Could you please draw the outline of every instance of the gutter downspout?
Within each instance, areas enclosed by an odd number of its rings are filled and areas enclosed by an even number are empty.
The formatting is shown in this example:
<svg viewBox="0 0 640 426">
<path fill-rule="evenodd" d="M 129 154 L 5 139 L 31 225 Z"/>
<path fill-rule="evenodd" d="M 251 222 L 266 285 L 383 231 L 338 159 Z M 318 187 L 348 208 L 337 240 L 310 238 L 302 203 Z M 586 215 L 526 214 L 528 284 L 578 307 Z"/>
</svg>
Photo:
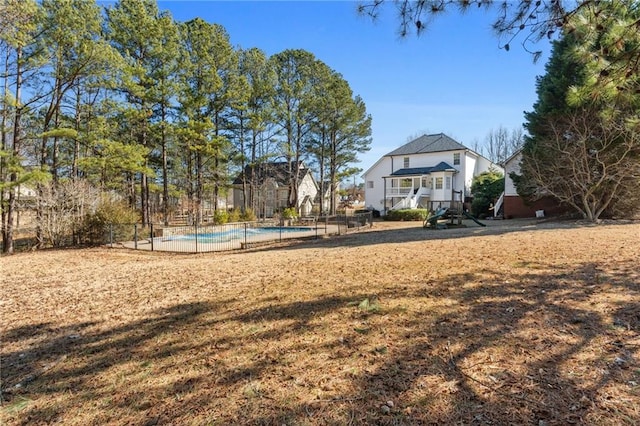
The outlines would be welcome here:
<svg viewBox="0 0 640 426">
<path fill-rule="evenodd" d="M 387 212 L 387 208 L 386 183 L 386 178 L 384 178 L 384 213 L 386 216 Z M 389 174 L 392 175 L 394 170 L 394 158 L 395 157 L 391 156 L 391 169 Z M 392 200 L 392 207 L 393 205 L 393 198 Z"/>
</svg>

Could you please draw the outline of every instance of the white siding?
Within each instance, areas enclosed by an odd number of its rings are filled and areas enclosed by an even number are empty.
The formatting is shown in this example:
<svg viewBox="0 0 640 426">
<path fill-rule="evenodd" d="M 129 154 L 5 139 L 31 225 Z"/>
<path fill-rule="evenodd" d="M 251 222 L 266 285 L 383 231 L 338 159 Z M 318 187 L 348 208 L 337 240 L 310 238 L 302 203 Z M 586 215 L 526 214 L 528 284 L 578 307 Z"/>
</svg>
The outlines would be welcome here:
<svg viewBox="0 0 640 426">
<path fill-rule="evenodd" d="M 486 158 L 475 154 L 472 152 L 467 151 L 463 161 L 465 162 L 465 195 L 470 196 L 471 194 L 471 186 L 474 177 L 479 175 L 492 169 L 504 174 L 504 169 Z"/>
<path fill-rule="evenodd" d="M 364 181 L 373 181 L 373 188 L 368 188 L 368 185 L 365 185 L 365 206 L 374 208 L 381 211 L 384 210 L 384 181 L 383 177 L 390 175 L 392 173 L 391 166 L 391 157 L 383 157 L 378 161 L 363 175 Z"/>
<path fill-rule="evenodd" d="M 445 162 L 454 168 L 460 171 L 462 170 L 462 164 L 454 166 L 453 163 L 453 152 L 463 152 L 461 151 L 445 151 L 441 152 L 420 154 L 415 154 L 411 155 L 410 166 L 411 168 L 422 167 L 430 167 L 435 166 L 441 162 Z M 404 156 L 395 156 L 393 159 L 393 170 L 388 173 L 387 176 L 393 172 L 404 168 L 403 160 Z"/>
<path fill-rule="evenodd" d="M 477 171 L 478 159 L 479 157 L 470 152 L 466 152 L 462 159 L 462 163 L 464 164 L 464 169 L 465 171 L 463 176 L 464 188 L 464 196 L 471 196 L 471 187 L 474 175 L 479 174 Z"/>
<path fill-rule="evenodd" d="M 302 180 L 299 184 L 298 193 L 298 209 L 303 201 L 305 197 L 308 196 L 313 200 L 314 200 L 318 192 L 318 190 L 314 180 L 310 174 L 306 174 Z"/>
<path fill-rule="evenodd" d="M 497 170 L 504 171 L 500 167 L 492 163 L 487 159 L 467 150 L 456 150 L 410 155 L 410 168 L 423 167 L 433 167 L 444 161 L 459 172 L 452 176 L 452 187 L 447 190 L 445 177 L 449 173 L 432 173 L 430 178 L 443 177 L 443 189 L 439 190 L 432 189 L 430 196 L 431 201 L 440 201 L 451 200 L 452 190 L 463 191 L 465 196 L 470 196 L 470 190 L 473 178 L 482 172 L 487 171 L 492 167 Z M 374 208 L 383 211 L 385 194 L 384 178 L 399 170 L 404 168 L 404 154 L 403 156 L 383 157 L 370 168 L 363 176 L 365 183 L 365 206 Z M 461 153 L 460 165 L 454 165 L 454 153 Z M 369 182 L 373 182 L 373 188 L 370 188 Z"/>
<path fill-rule="evenodd" d="M 430 174 L 433 180 L 433 186 L 430 193 L 430 201 L 446 201 L 451 200 L 452 193 L 451 189 L 446 189 L 446 176 L 450 175 L 450 173 L 440 172 Z M 442 187 L 439 189 L 437 189 L 436 180 L 441 179 L 442 183 Z"/>
<path fill-rule="evenodd" d="M 518 153 L 509 159 L 509 160 L 505 165 L 505 196 L 518 196 L 517 191 L 513 181 L 512 180 L 509 175 L 510 173 L 515 172 L 516 174 L 520 174 L 520 165 L 522 154 Z"/>
</svg>

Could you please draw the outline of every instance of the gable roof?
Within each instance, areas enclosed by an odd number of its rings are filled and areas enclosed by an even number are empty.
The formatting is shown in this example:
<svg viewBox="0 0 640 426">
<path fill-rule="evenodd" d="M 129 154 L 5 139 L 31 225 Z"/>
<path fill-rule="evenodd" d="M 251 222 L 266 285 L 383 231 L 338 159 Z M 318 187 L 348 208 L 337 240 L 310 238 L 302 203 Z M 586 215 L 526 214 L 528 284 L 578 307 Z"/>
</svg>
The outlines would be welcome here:
<svg viewBox="0 0 640 426">
<path fill-rule="evenodd" d="M 427 153 L 456 150 L 466 150 L 466 147 L 443 133 L 438 133 L 440 134 L 423 135 L 412 141 L 411 141 L 389 153 L 385 156 L 394 156 Z"/>
<path fill-rule="evenodd" d="M 399 176 L 418 175 L 422 175 L 429 174 L 433 172 L 438 172 L 450 170 L 451 171 L 456 171 L 456 169 L 445 162 L 441 162 L 435 166 L 429 167 L 403 168 L 394 172 L 389 176 Z"/>
<path fill-rule="evenodd" d="M 502 167 L 506 167 L 508 163 L 509 163 L 515 159 L 522 153 L 523 149 L 522 147 L 520 148 L 519 148 L 515 151 L 507 158 L 505 159 L 501 165 Z"/>
<path fill-rule="evenodd" d="M 289 186 L 289 174 L 290 166 L 288 162 L 269 162 L 267 163 L 262 163 L 255 166 L 247 165 L 242 173 L 241 173 L 234 179 L 233 184 L 236 185 L 241 185 L 244 179 L 249 182 L 255 179 L 256 182 L 263 182 L 267 179 L 274 179 L 279 186 Z M 303 162 L 299 162 L 298 171 L 298 179 L 302 179 L 310 170 L 306 168 Z M 291 162 L 291 167 L 295 168 L 294 162 Z"/>
</svg>

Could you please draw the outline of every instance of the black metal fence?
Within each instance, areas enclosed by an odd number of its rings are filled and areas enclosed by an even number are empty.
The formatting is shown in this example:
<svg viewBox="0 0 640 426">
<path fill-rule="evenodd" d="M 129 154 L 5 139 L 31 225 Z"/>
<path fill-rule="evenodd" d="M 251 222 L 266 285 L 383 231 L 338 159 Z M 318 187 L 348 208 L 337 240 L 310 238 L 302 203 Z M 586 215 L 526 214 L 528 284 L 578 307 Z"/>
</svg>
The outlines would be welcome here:
<svg viewBox="0 0 640 426">
<path fill-rule="evenodd" d="M 113 224 L 108 226 L 103 242 L 111 247 L 122 247 L 139 250 L 193 253 L 246 249 L 289 239 L 315 239 L 326 236 L 344 234 L 372 226 L 372 211 L 350 215 L 342 215 L 300 218 L 294 221 L 264 221 L 233 223 L 221 225 L 206 224 L 183 226 L 164 226 L 152 224 L 144 228 L 138 224 Z"/>
</svg>

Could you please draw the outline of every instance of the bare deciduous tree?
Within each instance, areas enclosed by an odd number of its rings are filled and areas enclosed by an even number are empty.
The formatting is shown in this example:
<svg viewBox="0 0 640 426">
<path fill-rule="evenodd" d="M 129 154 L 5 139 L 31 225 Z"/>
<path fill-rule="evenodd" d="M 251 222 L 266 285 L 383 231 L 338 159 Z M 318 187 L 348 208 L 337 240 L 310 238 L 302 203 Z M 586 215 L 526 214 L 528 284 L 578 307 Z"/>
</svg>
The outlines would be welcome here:
<svg viewBox="0 0 640 426">
<path fill-rule="evenodd" d="M 39 223 L 41 227 L 43 237 L 47 243 L 55 247 L 63 246 L 79 228 L 86 213 L 95 210 L 100 199 L 99 191 L 84 180 L 67 180 L 55 185 L 51 183 L 47 185 L 43 185 L 43 189 L 39 195 L 43 212 Z"/>
<path fill-rule="evenodd" d="M 507 128 L 500 126 L 495 130 L 491 130 L 487 135 L 484 145 L 488 158 L 495 163 L 502 163 L 521 147 L 524 141 L 524 138 L 522 128 L 513 129 L 510 133 Z"/>
<path fill-rule="evenodd" d="M 487 135 L 483 144 L 479 146 L 479 150 L 478 152 L 484 155 L 490 160 L 495 163 L 503 163 L 514 153 L 521 148 L 524 142 L 524 134 L 522 128 L 516 128 L 510 131 L 506 127 L 500 126 L 496 129 L 492 129 Z M 476 141 L 475 146 L 480 145 Z"/>
<path fill-rule="evenodd" d="M 640 183 L 640 128 L 637 123 L 632 123 L 621 118 L 606 118 L 597 112 L 584 109 L 579 109 L 548 122 L 548 137 L 538 140 L 536 144 L 524 152 L 521 170 L 535 190 L 533 198 L 551 195 L 581 213 L 586 220 L 597 221 L 604 212 L 614 212 L 622 205 L 639 207 L 640 197 L 636 190 Z"/>
</svg>

